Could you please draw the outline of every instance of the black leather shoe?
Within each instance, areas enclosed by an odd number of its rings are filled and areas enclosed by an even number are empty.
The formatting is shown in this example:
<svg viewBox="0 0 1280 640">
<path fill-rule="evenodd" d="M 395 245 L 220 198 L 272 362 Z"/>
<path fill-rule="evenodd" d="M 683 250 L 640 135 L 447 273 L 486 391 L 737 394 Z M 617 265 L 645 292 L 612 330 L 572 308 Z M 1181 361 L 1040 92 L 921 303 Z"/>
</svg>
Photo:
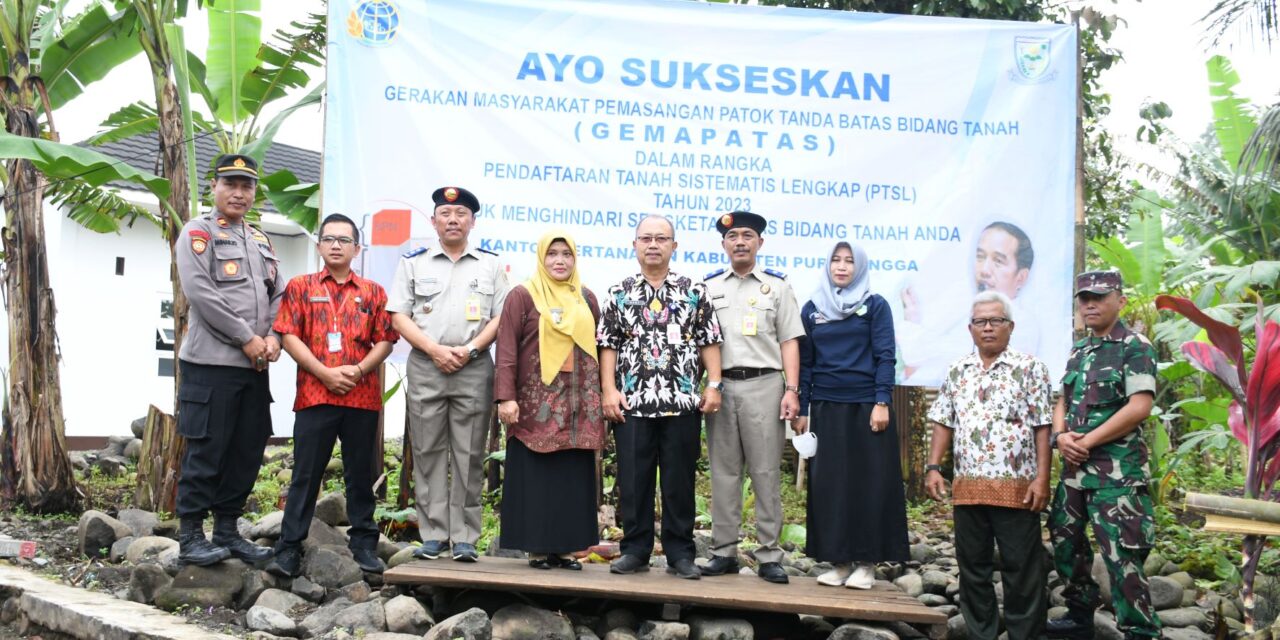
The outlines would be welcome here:
<svg viewBox="0 0 1280 640">
<path fill-rule="evenodd" d="M 737 573 L 739 570 L 739 563 L 735 557 L 727 556 L 714 556 L 709 562 L 699 568 L 701 575 L 708 576 L 719 576 L 731 573 Z"/>
<path fill-rule="evenodd" d="M 1094 626 L 1091 613 L 1087 614 L 1081 614 L 1072 612 L 1062 617 L 1048 620 L 1045 627 L 1045 634 L 1051 638 L 1062 638 L 1084 640 L 1088 640 L 1094 637 Z"/>
<path fill-rule="evenodd" d="M 558 559 L 553 556 L 542 556 L 542 557 L 529 558 L 529 565 L 533 568 L 543 570 L 549 570 L 558 565 Z"/>
<path fill-rule="evenodd" d="M 787 574 L 779 562 L 766 562 L 759 565 L 757 569 L 758 576 L 768 582 L 779 584 L 787 584 L 789 579 Z"/>
<path fill-rule="evenodd" d="M 375 550 L 364 548 L 352 549 L 353 558 L 356 563 L 363 572 L 370 573 L 380 574 L 384 572 L 386 567 L 382 560 L 377 556 Z"/>
<path fill-rule="evenodd" d="M 280 577 L 293 578 L 301 574 L 302 551 L 299 547 L 290 545 L 276 551 L 275 556 L 265 568 L 267 572 Z"/>
<path fill-rule="evenodd" d="M 559 567 L 565 569 L 576 571 L 580 571 L 582 569 L 582 565 L 576 558 L 570 557 L 568 558 L 557 558 Z"/>
<path fill-rule="evenodd" d="M 179 554 L 179 561 L 185 565 L 208 566 L 218 563 L 230 557 L 230 552 L 225 548 L 212 543 L 205 537 L 202 518 L 185 518 L 180 521 Z"/>
<path fill-rule="evenodd" d="M 232 556 L 254 566 L 259 566 L 267 562 L 273 557 L 274 553 L 272 549 L 254 544 L 241 537 L 237 529 L 237 516 L 215 515 L 215 524 L 212 537 L 213 543 L 227 549 Z"/>
<path fill-rule="evenodd" d="M 667 569 L 667 573 L 673 574 L 680 578 L 694 580 L 700 579 L 701 574 L 698 568 L 691 558 L 683 558 L 669 562 Z"/>
<path fill-rule="evenodd" d="M 624 555 L 619 558 L 610 564 L 610 572 L 616 574 L 631 574 L 648 571 L 649 567 L 647 559 L 643 559 L 638 556 L 632 555 Z"/>
</svg>

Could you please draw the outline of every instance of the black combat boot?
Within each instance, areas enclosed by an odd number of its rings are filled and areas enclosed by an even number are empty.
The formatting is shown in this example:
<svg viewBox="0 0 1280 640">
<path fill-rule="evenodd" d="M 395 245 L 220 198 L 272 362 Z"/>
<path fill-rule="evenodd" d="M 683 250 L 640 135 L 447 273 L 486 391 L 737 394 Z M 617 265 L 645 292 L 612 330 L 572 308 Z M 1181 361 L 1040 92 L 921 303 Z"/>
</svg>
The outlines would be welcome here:
<svg viewBox="0 0 1280 640">
<path fill-rule="evenodd" d="M 202 518 L 194 517 L 181 518 L 179 542 L 180 544 L 179 559 L 181 563 L 199 566 L 209 566 L 227 559 L 231 554 L 226 548 L 213 544 L 205 537 Z"/>
<path fill-rule="evenodd" d="M 215 521 L 212 539 L 214 543 L 224 547 L 229 551 L 231 556 L 255 566 L 266 562 L 274 556 L 272 549 L 254 544 L 241 537 L 237 528 L 237 516 L 215 514 Z"/>
<path fill-rule="evenodd" d="M 1050 638 L 1057 638 L 1087 640 L 1094 638 L 1094 631 L 1093 612 L 1072 610 L 1062 617 L 1048 620 L 1045 629 L 1046 635 Z"/>
</svg>

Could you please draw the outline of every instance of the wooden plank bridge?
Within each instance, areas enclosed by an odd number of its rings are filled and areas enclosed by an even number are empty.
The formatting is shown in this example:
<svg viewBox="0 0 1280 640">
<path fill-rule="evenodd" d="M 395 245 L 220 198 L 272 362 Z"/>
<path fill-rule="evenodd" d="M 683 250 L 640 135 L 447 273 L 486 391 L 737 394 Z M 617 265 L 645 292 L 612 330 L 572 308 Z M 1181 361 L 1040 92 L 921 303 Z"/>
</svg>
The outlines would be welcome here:
<svg viewBox="0 0 1280 640">
<path fill-rule="evenodd" d="M 869 591 L 819 585 L 813 578 L 793 578 L 789 585 L 770 584 L 752 575 L 731 575 L 685 581 L 658 569 L 631 575 L 609 574 L 608 565 L 585 563 L 582 571 L 540 570 L 529 567 L 526 560 L 484 557 L 476 564 L 440 560 L 408 562 L 386 571 L 383 579 L 389 584 L 412 585 L 422 584 L 453 589 L 470 589 L 645 602 L 661 604 L 782 613 L 807 614 L 844 619 L 879 622 L 897 621 L 930 626 L 932 638 L 945 634 L 947 617 L 892 586 L 881 583 Z"/>
</svg>

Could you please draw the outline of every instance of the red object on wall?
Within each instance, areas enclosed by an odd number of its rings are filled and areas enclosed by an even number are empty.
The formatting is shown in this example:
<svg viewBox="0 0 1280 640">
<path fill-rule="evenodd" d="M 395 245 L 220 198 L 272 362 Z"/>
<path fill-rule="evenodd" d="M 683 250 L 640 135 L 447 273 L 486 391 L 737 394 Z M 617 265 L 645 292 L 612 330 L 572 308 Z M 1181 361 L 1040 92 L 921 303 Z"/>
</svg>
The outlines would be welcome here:
<svg viewBox="0 0 1280 640">
<path fill-rule="evenodd" d="M 410 237 L 411 225 L 411 211 L 407 209 L 383 209 L 373 215 L 373 230 L 370 242 L 371 246 L 398 246 L 408 241 Z"/>
</svg>

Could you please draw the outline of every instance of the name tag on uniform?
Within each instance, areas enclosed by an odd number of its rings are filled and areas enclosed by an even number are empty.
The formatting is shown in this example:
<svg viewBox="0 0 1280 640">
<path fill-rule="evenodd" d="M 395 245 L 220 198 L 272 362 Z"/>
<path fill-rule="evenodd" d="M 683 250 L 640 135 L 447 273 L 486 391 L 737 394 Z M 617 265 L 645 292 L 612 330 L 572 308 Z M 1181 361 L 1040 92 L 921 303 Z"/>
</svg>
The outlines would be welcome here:
<svg viewBox="0 0 1280 640">
<path fill-rule="evenodd" d="M 327 296 L 312 296 L 309 298 L 310 302 L 329 302 L 330 298 Z"/>
<path fill-rule="evenodd" d="M 758 320 L 756 312 L 752 312 L 744 315 L 742 319 L 742 335 L 747 336 L 753 336 L 757 335 L 758 325 Z"/>
<path fill-rule="evenodd" d="M 327 341 L 328 351 L 331 353 L 337 353 L 342 351 L 342 332 L 329 332 L 327 335 Z"/>
<path fill-rule="evenodd" d="M 682 340 L 682 336 L 680 326 L 675 323 L 667 324 L 667 342 L 674 344 L 679 344 Z"/>
<path fill-rule="evenodd" d="M 477 321 L 482 320 L 480 301 L 477 297 L 473 296 L 467 299 L 465 306 L 465 319 L 468 321 Z"/>
</svg>

